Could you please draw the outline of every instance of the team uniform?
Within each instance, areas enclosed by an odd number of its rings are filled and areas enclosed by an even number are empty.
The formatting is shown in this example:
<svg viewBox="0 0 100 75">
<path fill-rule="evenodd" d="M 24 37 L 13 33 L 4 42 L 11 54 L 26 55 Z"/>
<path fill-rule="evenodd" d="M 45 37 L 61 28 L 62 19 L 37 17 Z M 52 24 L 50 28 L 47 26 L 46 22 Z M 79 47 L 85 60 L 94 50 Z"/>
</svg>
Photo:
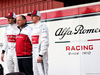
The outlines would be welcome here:
<svg viewBox="0 0 100 75">
<path fill-rule="evenodd" d="M 19 70 L 18 71 L 18 66 L 16 54 L 15 48 L 16 40 L 16 39 L 17 25 L 15 24 L 12 25 L 8 24 L 10 25 L 6 28 L 5 33 L 4 40 L 4 44 L 2 49 L 3 53 L 5 51 L 7 55 L 6 59 L 7 63 L 8 72 L 10 73 L 13 72 L 18 72 Z"/>
<path fill-rule="evenodd" d="M 21 31 L 19 27 L 18 26 L 18 30 L 16 38 L 16 52 L 18 60 L 18 64 L 19 70 L 20 72 L 24 72 L 25 74 L 26 75 L 33 75 L 32 62 L 32 45 L 30 40 L 31 36 L 32 29 L 33 28 L 29 27 L 27 24 L 23 26 Z"/>
<path fill-rule="evenodd" d="M 38 24 L 34 24 L 32 34 L 31 32 L 31 37 L 32 41 L 31 39 L 32 43 L 33 55 L 33 67 L 34 75 L 48 75 L 48 43 L 49 45 L 48 40 L 49 42 L 48 35 L 48 30 L 45 24 L 44 24 L 40 22 L 36 23 Z M 37 63 L 37 60 L 38 56 L 41 56 L 43 59 L 42 63 Z"/>
</svg>

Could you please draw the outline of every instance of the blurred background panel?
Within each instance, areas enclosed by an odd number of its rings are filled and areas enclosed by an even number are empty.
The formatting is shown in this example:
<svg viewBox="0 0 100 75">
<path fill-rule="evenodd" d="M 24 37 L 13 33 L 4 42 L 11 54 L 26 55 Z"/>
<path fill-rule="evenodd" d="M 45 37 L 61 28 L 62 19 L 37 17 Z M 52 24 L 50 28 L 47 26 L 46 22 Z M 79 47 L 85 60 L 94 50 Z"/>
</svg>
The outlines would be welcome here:
<svg viewBox="0 0 100 75">
<path fill-rule="evenodd" d="M 98 0 L 0 0 L 0 17 L 3 17 L 7 15 L 9 11 L 10 12 L 15 12 L 18 16 L 18 14 L 22 14 L 31 12 L 33 10 L 39 10 L 40 11 L 52 9 L 64 7 L 75 5 L 87 3 L 100 1 Z"/>
</svg>

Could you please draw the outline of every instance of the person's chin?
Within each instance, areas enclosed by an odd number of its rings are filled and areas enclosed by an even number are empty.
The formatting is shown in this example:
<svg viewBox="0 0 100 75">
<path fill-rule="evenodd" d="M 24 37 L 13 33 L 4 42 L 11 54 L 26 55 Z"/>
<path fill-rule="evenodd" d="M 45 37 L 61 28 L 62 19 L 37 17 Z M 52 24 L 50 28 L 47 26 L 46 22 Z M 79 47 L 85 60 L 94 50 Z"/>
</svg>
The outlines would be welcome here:
<svg viewBox="0 0 100 75">
<path fill-rule="evenodd" d="M 33 21 L 32 21 L 33 23 L 35 22 Z"/>
<path fill-rule="evenodd" d="M 20 27 L 23 25 L 18 25 Z"/>
<path fill-rule="evenodd" d="M 12 24 L 10 22 L 7 23 Z"/>
</svg>

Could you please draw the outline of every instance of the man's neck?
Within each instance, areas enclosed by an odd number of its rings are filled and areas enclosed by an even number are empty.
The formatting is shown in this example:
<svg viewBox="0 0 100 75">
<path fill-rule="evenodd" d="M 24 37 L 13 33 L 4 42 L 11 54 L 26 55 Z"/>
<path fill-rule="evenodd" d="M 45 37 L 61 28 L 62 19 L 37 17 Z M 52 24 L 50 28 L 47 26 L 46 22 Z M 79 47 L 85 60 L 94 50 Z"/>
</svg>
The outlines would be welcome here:
<svg viewBox="0 0 100 75">
<path fill-rule="evenodd" d="M 22 26 L 21 25 L 20 30 L 22 30 Z"/>
<path fill-rule="evenodd" d="M 24 25 L 19 26 L 20 30 L 22 30 L 22 28 L 27 24 L 22 24 Z"/>
<path fill-rule="evenodd" d="M 11 25 L 15 24 L 16 23 L 11 23 Z"/>
</svg>

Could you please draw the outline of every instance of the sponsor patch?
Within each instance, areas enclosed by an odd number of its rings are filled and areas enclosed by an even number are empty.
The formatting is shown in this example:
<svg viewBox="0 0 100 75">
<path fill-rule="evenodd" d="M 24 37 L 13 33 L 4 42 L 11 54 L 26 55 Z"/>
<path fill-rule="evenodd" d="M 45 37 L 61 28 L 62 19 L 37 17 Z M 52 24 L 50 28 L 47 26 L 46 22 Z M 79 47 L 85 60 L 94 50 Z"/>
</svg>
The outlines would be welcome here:
<svg viewBox="0 0 100 75">
<path fill-rule="evenodd" d="M 38 44 L 39 39 L 39 35 L 34 35 L 30 37 L 32 38 L 32 44 Z"/>
<path fill-rule="evenodd" d="M 16 35 L 7 35 L 8 41 L 9 42 L 16 42 Z"/>
</svg>

